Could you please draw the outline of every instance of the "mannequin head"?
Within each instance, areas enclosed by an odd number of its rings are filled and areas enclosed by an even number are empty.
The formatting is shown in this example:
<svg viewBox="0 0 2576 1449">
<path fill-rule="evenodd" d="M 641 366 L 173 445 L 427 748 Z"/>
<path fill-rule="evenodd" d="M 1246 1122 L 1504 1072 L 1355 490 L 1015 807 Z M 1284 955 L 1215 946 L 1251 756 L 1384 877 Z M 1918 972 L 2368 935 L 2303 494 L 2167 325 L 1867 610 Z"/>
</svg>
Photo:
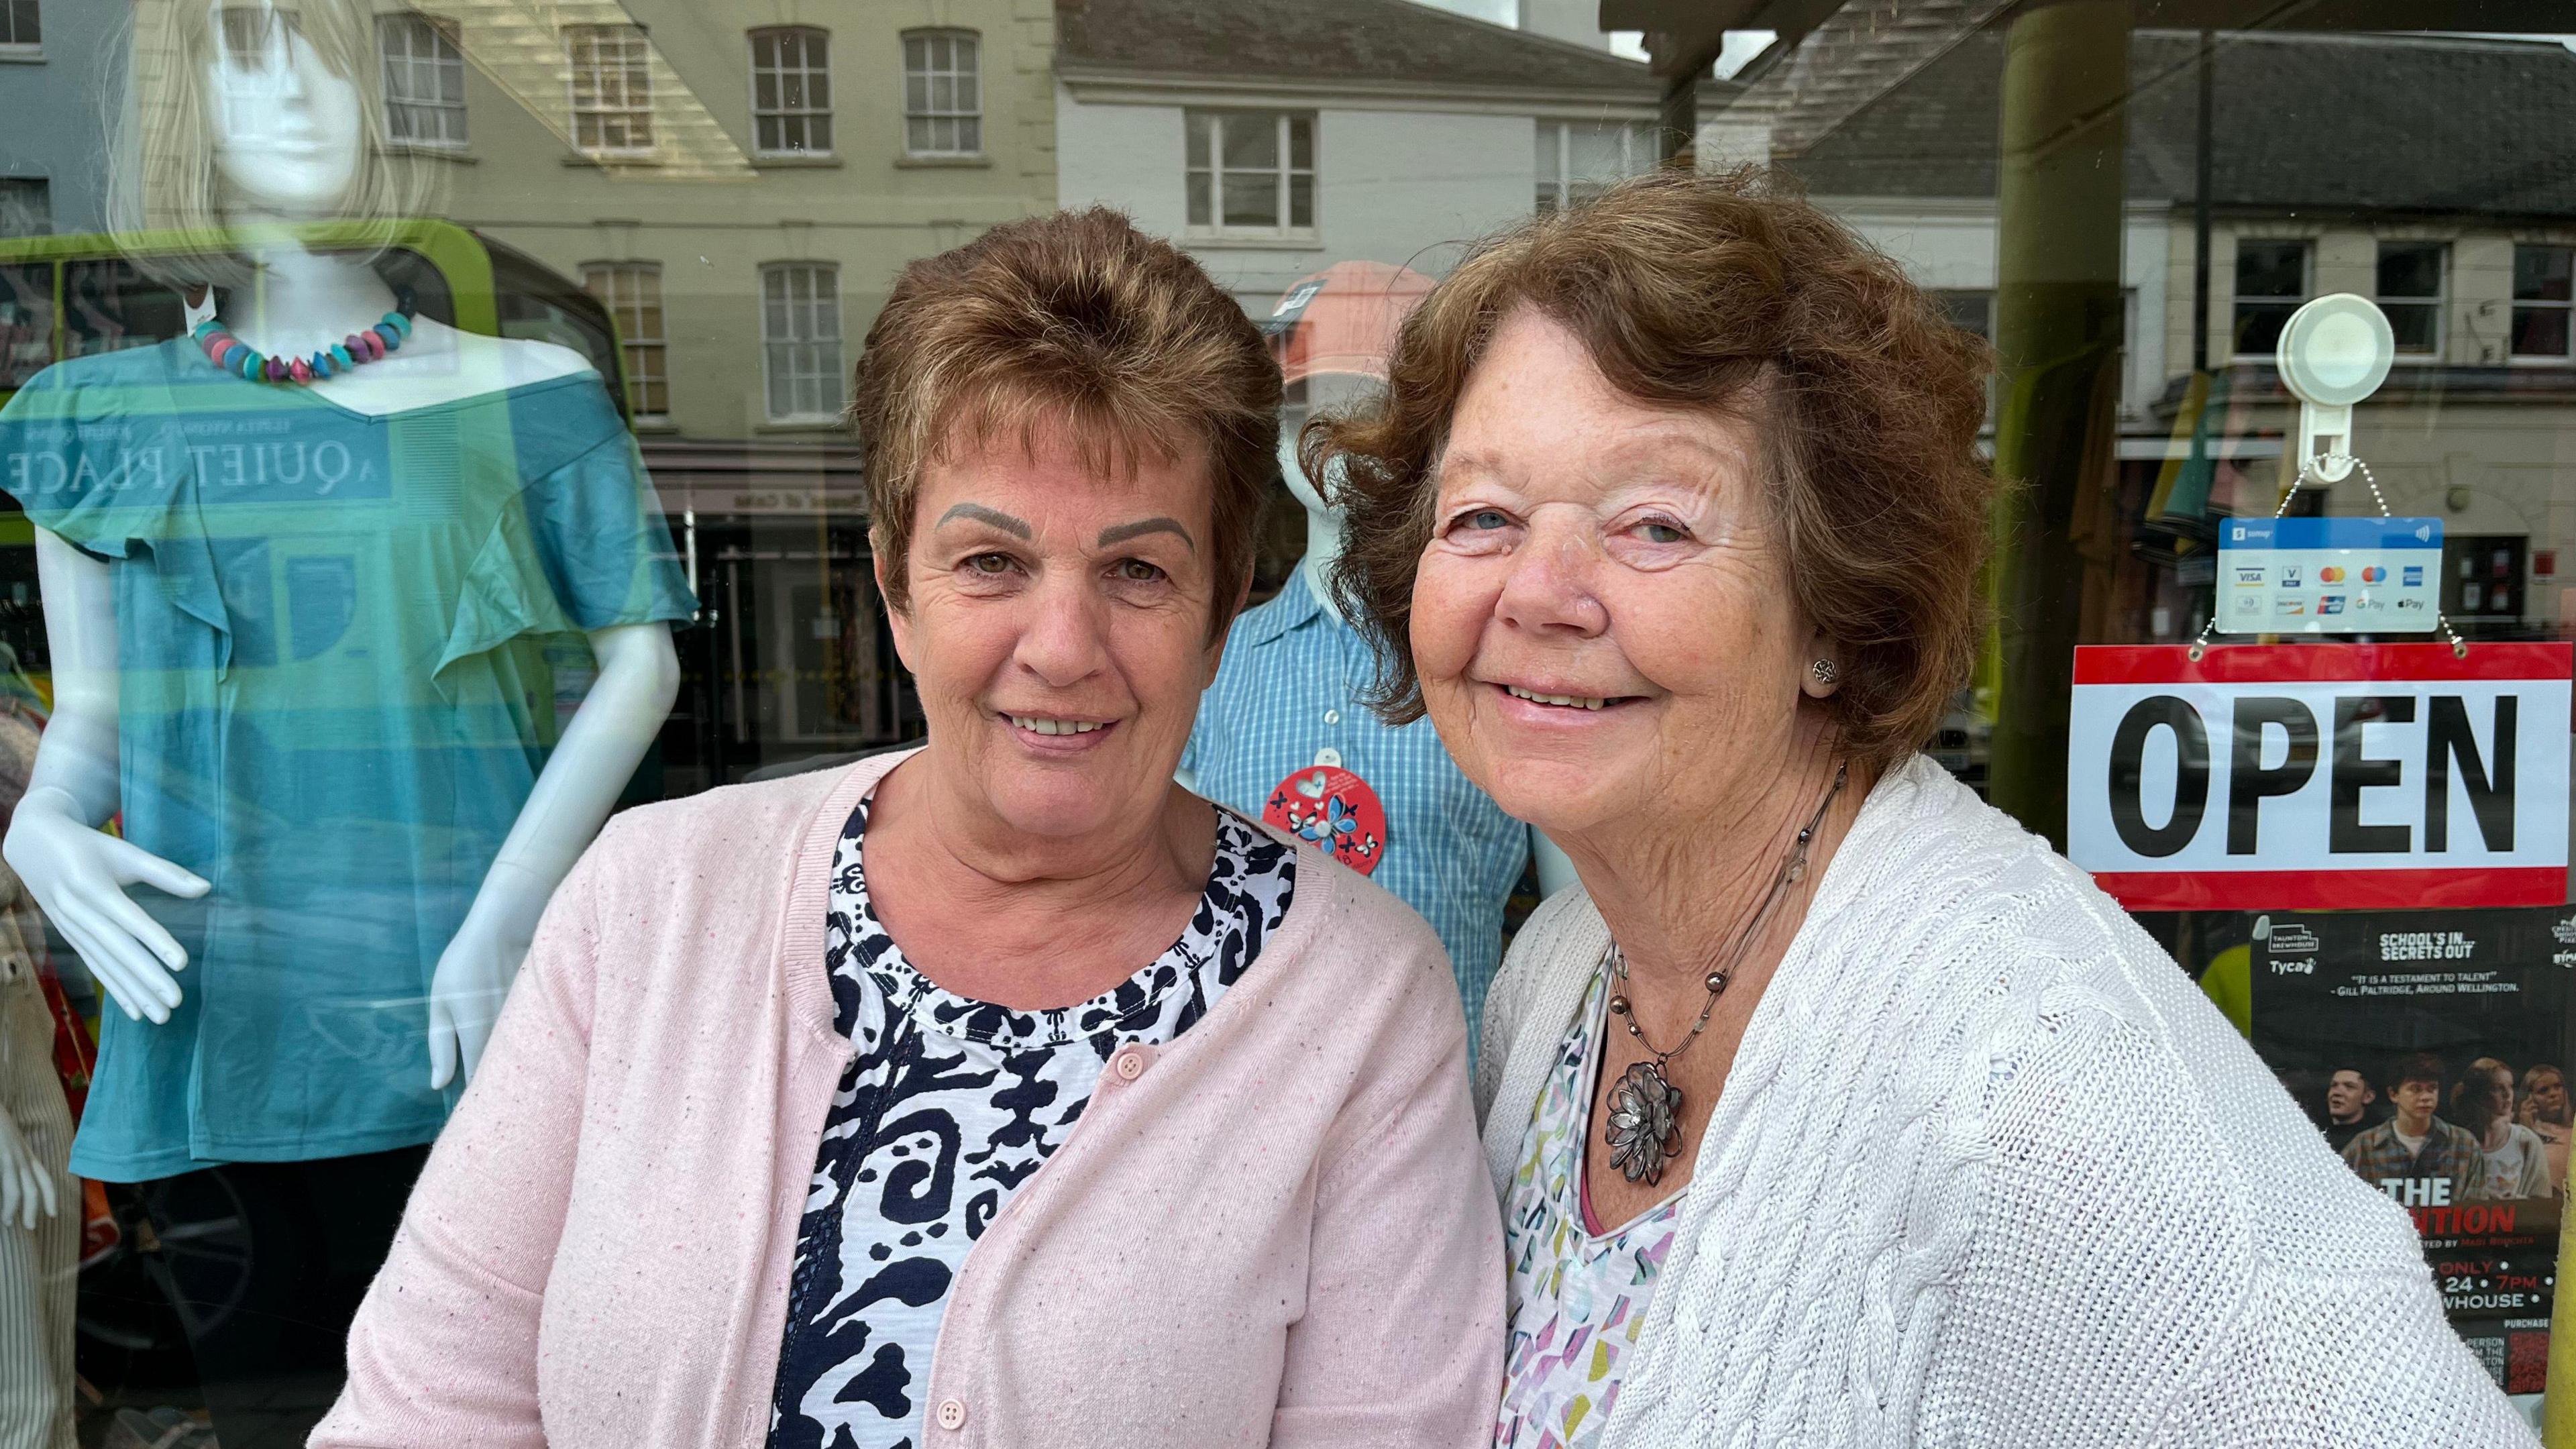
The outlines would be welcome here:
<svg viewBox="0 0 2576 1449">
<path fill-rule="evenodd" d="M 1279 449 L 1279 461 L 1283 477 L 1291 492 L 1310 515 L 1331 515 L 1334 511 L 1304 474 L 1298 456 L 1298 438 L 1294 432 L 1283 432 Z"/>
<path fill-rule="evenodd" d="M 111 222 L 120 233 L 148 228 L 182 235 L 182 248 L 135 254 L 136 263 L 165 281 L 238 285 L 249 279 L 260 227 L 324 221 L 369 223 L 368 232 L 389 234 L 392 222 L 431 213 L 427 169 L 389 151 L 382 134 L 372 10 L 353 0 L 135 0 L 130 114 L 111 148 Z"/>
<path fill-rule="evenodd" d="M 329 218 L 347 197 L 365 153 L 363 99 L 356 81 L 327 65 L 296 19 L 275 10 L 231 9 L 221 13 L 212 48 L 200 63 L 201 107 L 217 183 L 217 203 L 226 219 L 237 222 L 254 216 L 307 221 Z"/>
</svg>

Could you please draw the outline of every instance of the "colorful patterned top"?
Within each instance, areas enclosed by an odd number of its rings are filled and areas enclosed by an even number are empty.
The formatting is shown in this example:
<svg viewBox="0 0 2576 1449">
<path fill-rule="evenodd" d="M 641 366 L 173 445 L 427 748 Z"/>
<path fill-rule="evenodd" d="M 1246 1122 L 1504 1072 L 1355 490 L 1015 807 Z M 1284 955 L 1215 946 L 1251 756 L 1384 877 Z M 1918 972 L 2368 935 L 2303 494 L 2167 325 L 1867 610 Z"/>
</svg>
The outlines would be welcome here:
<svg viewBox="0 0 2576 1449">
<path fill-rule="evenodd" d="M 1582 1182 L 1586 1130 L 1606 1019 L 1606 974 L 1595 979 L 1574 1014 L 1532 1116 L 1505 1211 L 1510 1323 L 1504 1388 L 1494 1441 L 1498 1449 L 1586 1449 L 1600 1442 L 1679 1221 L 1687 1187 L 1612 1232 L 1589 1231 Z"/>
</svg>

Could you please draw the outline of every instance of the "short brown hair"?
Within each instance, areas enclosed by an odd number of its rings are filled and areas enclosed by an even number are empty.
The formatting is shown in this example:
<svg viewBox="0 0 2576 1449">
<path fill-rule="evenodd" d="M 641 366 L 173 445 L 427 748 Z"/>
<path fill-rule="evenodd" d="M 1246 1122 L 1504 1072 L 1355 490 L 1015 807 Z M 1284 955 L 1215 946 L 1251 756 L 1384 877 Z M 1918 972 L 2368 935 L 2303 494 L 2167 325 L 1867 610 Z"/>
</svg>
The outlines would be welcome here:
<svg viewBox="0 0 2576 1449">
<path fill-rule="evenodd" d="M 1105 470 L 1144 455 L 1169 460 L 1204 452 L 1212 482 L 1210 559 L 1216 584 L 1209 638 L 1222 636 L 1250 575 L 1259 508 L 1275 476 L 1282 377 L 1253 322 L 1196 262 L 1166 242 L 1147 237 L 1116 211 L 1098 207 L 1006 222 L 963 246 L 907 265 L 867 336 L 847 420 L 864 450 L 873 546 L 883 560 L 890 604 L 907 606 L 904 578 L 922 469 L 958 439 L 1017 429 L 1024 442 L 1043 424 L 1065 424 L 1088 462 Z"/>
<path fill-rule="evenodd" d="M 1496 327 L 1526 306 L 1569 329 L 1618 391 L 1651 404 L 1703 407 L 1754 418 L 1800 607 L 1837 645 L 1842 685 L 1827 701 L 1846 751 L 1874 765 L 1891 764 L 1929 739 L 1973 666 L 1983 615 L 1976 589 L 1994 484 L 1974 445 L 1985 411 L 1986 346 L 1948 321 L 1887 257 L 1757 167 L 1718 176 L 1665 171 L 1620 184 L 1592 203 L 1524 223 L 1483 245 L 1432 291 L 1402 327 L 1384 395 L 1360 411 L 1310 421 L 1300 441 L 1307 477 L 1334 477 L 1349 540 L 1333 579 L 1349 615 L 1367 622 L 1382 663 L 1372 700 L 1392 723 L 1420 718 L 1424 707 L 1408 639 L 1414 575 L 1431 530 L 1434 476 L 1457 402 Z"/>
</svg>

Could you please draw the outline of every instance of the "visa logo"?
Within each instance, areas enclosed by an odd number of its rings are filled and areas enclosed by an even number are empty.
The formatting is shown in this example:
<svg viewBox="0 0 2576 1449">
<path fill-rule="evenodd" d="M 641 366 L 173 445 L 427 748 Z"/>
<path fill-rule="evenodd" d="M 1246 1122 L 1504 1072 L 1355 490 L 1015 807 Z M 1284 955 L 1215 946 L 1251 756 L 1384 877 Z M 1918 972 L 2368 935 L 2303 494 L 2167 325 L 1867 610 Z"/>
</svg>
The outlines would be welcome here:
<svg viewBox="0 0 2576 1449">
<path fill-rule="evenodd" d="M 2264 582 L 2265 570 L 2260 567 L 2241 567 L 2237 570 L 2236 581 L 2240 586 L 2259 586 Z"/>
</svg>

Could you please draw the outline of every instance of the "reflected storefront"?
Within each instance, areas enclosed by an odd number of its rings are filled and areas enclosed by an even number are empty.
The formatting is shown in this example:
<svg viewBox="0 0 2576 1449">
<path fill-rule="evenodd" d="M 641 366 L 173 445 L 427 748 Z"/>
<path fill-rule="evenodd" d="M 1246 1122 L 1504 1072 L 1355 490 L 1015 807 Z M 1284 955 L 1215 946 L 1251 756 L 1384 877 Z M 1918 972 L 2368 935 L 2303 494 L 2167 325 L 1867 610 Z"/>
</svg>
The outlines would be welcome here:
<svg viewBox="0 0 2576 1449">
<path fill-rule="evenodd" d="M 34 772 L 94 826 L 209 882 L 202 906 L 159 882 L 68 870 L 0 898 L 1 1030 L 52 1044 L 47 1091 L 0 1101 L 63 1192 L 44 1229 L 1 1231 L 0 1361 L 43 1365 L 41 1391 L 0 1399 L 0 1444 L 296 1443 L 338 1387 L 341 1334 L 478 1044 L 444 1015 L 460 981 L 507 984 L 515 934 L 593 829 L 513 833 L 541 778 L 576 760 L 597 813 L 826 765 L 924 736 L 874 572 L 864 466 L 840 420 L 865 337 L 900 269 L 1018 216 L 1101 203 L 1178 242 L 1266 329 L 1288 376 L 1285 426 L 1364 394 L 1384 363 L 1324 323 L 1369 286 L 1391 319 L 1489 233 L 1659 166 L 1771 165 L 1892 258 L 1997 355 L 1986 438 L 1999 475 L 1986 647 L 1930 748 L 1949 770 L 2091 869 L 2220 1005 L 2340 1151 L 2415 1214 L 2457 1329 L 2537 1422 L 2549 1369 L 2558 1208 L 2569 1187 L 2568 649 L 2576 623 L 2576 49 L 2576 25 L 2553 6 L 2120 0 L 1789 5 L 1752 0 L 759 0 L 0 0 L 0 643 L 0 712 L 67 759 Z M 2318 466 L 2278 358 L 2301 307 L 2340 295 L 2381 319 L 2388 356 Z M 2386 1168 L 2429 1082 L 2436 1116 L 2519 1166 L 2491 1182 Z M 1299 610 L 1313 507 L 1284 475 L 1268 506 L 1251 599 Z M 1506 818 L 1459 914 L 1518 921 L 1553 866 Z M 1277 724 L 1298 769 L 1362 756 L 1337 708 Z M 149 932 L 91 925 L 118 892 L 189 950 L 190 970 L 153 975 Z M 372 476 L 312 471 L 322 446 L 375 460 Z M 267 1004 L 224 1026 L 223 980 Z M 168 986 L 176 1015 L 124 1011 Z"/>
</svg>

